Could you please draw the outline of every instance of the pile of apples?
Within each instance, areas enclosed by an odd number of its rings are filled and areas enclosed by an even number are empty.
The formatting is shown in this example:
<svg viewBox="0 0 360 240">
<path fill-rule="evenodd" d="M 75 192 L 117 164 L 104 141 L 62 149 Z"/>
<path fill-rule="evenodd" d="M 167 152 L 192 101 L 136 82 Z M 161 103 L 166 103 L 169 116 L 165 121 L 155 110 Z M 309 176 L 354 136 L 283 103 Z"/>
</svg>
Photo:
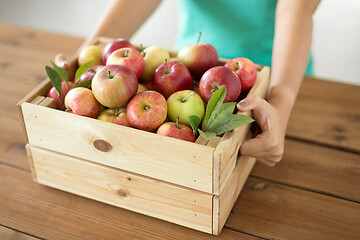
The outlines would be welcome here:
<svg viewBox="0 0 360 240">
<path fill-rule="evenodd" d="M 158 46 L 149 46 L 139 51 L 128 41 L 124 39 L 116 39 L 106 45 L 103 49 L 98 46 L 90 45 L 83 49 L 78 56 L 78 63 L 79 67 L 93 59 L 93 64 L 81 76 L 77 83 L 70 82 L 66 86 L 63 82 L 60 100 L 54 88 L 50 89 L 48 96 L 54 98 L 58 109 L 63 109 L 62 103 L 65 105 L 65 111 L 80 115 L 151 132 L 188 141 L 195 142 L 196 137 L 190 127 L 189 116 L 194 115 L 202 119 L 205 113 L 205 105 L 215 91 L 225 84 L 227 90 L 224 102 L 234 102 L 239 100 L 240 93 L 249 89 L 254 84 L 257 74 L 257 70 L 253 62 L 246 58 L 236 58 L 229 61 L 223 66 L 219 66 L 219 58 L 216 49 L 208 43 L 198 43 L 187 46 L 180 50 L 176 58 L 172 58 L 167 50 Z M 89 88 L 82 87 L 72 88 L 75 84 L 92 79 Z"/>
</svg>

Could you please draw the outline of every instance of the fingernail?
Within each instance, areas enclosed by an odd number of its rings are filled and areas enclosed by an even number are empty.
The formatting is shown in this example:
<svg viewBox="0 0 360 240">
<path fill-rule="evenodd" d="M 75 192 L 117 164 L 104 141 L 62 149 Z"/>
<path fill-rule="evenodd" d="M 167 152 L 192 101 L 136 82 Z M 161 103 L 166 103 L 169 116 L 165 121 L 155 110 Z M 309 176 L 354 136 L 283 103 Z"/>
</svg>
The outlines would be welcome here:
<svg viewBox="0 0 360 240">
<path fill-rule="evenodd" d="M 239 108 L 244 108 L 248 106 L 248 104 L 246 100 L 243 100 L 241 101 L 237 104 L 238 109 Z"/>
</svg>

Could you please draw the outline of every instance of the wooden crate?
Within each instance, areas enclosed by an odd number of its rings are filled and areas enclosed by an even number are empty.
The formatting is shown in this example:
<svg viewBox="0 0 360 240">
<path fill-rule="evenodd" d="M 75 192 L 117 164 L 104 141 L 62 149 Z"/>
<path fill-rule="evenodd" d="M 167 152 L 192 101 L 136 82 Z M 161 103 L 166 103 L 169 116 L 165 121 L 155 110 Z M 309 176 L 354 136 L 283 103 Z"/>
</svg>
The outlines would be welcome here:
<svg viewBox="0 0 360 240">
<path fill-rule="evenodd" d="M 253 158 L 245 156 L 238 156 L 239 147 L 251 125 L 244 126 L 208 141 L 199 137 L 195 143 L 179 140 L 132 128 L 117 125 L 57 110 L 53 99 L 45 97 L 52 85 L 48 79 L 38 86 L 17 104 L 22 123 L 28 156 L 34 180 L 39 183 L 113 205 L 168 221 L 215 235 L 219 234 L 255 162 Z M 258 75 L 256 82 L 248 94 L 265 97 L 268 89 L 270 68 L 257 65 Z M 100 38 L 93 43 L 102 47 L 112 39 Z M 76 68 L 77 61 L 76 57 L 71 61 L 72 74 Z M 221 59 L 219 64 L 223 64 L 227 59 Z M 176 52 L 171 52 L 171 56 L 176 56 Z M 250 116 L 250 112 L 243 113 Z"/>
</svg>

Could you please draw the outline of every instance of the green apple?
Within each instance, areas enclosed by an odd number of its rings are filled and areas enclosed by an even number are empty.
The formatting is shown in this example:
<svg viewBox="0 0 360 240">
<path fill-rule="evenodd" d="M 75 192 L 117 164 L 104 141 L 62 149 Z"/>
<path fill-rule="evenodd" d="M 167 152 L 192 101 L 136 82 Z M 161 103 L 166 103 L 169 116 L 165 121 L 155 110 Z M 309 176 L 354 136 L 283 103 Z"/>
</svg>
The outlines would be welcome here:
<svg viewBox="0 0 360 240">
<path fill-rule="evenodd" d="M 194 115 L 198 116 L 202 120 L 203 116 L 204 118 L 205 108 L 204 103 L 202 99 L 195 91 L 189 90 L 184 90 L 173 93 L 167 100 L 168 112 L 168 116 L 171 121 L 176 122 L 177 116 L 179 119 L 179 123 L 186 125 L 190 127 L 191 126 L 189 122 L 189 116 Z"/>
<path fill-rule="evenodd" d="M 157 46 L 150 46 L 145 48 L 142 52 L 144 59 L 144 69 L 140 77 L 141 80 L 146 81 L 152 81 L 153 75 L 157 67 L 162 64 L 165 60 L 169 60 L 170 59 L 170 55 L 168 51 L 161 47 Z"/>
</svg>

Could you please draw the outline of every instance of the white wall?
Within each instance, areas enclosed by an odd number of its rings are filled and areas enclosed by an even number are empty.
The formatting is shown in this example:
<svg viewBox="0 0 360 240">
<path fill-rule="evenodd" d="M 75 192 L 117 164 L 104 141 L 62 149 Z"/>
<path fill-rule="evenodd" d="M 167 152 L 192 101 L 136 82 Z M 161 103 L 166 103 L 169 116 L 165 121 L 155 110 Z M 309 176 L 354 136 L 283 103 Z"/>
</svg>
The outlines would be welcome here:
<svg viewBox="0 0 360 240">
<path fill-rule="evenodd" d="M 323 0 L 314 16 L 313 50 L 315 59 L 314 64 L 316 76 L 327 79 L 360 85 L 360 0 Z M 64 0 L 60 1 L 54 0 L 0 0 L 0 21 L 4 21 L 26 26 L 33 27 L 50 31 L 85 37 L 94 29 L 111 4 L 113 0 Z M 170 49 L 174 46 L 177 29 L 177 10 L 178 0 L 163 0 L 154 13 L 130 40 L 134 43 L 148 45 L 155 44 Z"/>
</svg>

